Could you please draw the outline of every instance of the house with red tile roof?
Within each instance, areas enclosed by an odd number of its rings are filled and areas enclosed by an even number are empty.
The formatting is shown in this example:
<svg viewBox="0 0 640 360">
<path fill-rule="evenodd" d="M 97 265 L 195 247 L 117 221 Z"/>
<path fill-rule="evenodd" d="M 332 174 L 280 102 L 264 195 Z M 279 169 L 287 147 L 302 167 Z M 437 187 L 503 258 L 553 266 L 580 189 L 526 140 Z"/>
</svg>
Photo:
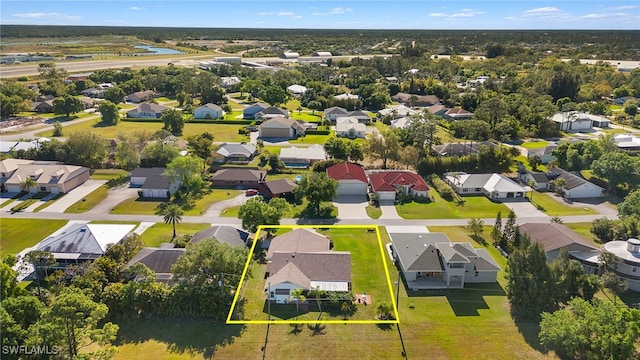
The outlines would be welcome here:
<svg viewBox="0 0 640 360">
<path fill-rule="evenodd" d="M 338 182 L 337 195 L 367 195 L 368 180 L 363 168 L 358 165 L 351 163 L 340 163 L 327 168 L 327 176 L 337 181 Z"/>
<path fill-rule="evenodd" d="M 395 170 L 378 171 L 369 173 L 369 183 L 373 192 L 378 195 L 379 200 L 395 200 L 397 195 L 405 196 L 424 197 L 428 197 L 429 187 L 421 176 L 411 171 Z"/>
</svg>

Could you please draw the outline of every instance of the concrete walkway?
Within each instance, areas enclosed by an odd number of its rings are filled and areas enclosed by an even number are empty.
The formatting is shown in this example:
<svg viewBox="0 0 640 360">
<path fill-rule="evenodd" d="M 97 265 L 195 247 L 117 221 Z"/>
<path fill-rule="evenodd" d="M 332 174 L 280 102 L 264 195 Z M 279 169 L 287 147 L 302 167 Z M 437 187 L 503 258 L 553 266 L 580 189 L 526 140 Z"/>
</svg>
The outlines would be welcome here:
<svg viewBox="0 0 640 360">
<path fill-rule="evenodd" d="M 41 198 L 42 199 L 37 199 L 29 206 L 23 210 L 21 211 L 26 212 L 34 212 L 36 208 L 37 208 L 42 205 L 46 202 L 52 199 L 58 195 L 56 194 L 47 194 L 47 195 Z"/>
<path fill-rule="evenodd" d="M 50 213 L 63 213 L 66 209 L 92 192 L 107 182 L 104 180 L 88 180 L 83 184 L 77 187 L 59 199 L 54 203 L 46 208 L 44 209 Z"/>
<path fill-rule="evenodd" d="M 230 199 L 217 202 L 211 205 L 206 211 L 203 216 L 219 217 L 224 209 L 231 207 L 240 206 L 245 204 L 252 196 L 248 196 L 244 194 L 240 194 Z M 214 190 L 217 191 L 225 191 L 223 190 Z"/>
<path fill-rule="evenodd" d="M 394 201 L 390 200 L 384 200 L 380 201 L 380 208 L 382 212 L 380 219 L 402 219 L 398 214 L 395 205 Z"/>
<path fill-rule="evenodd" d="M 338 208 L 338 218 L 343 220 L 350 219 L 368 219 L 369 217 L 366 212 L 365 207 L 368 206 L 366 196 L 341 196 L 333 199 L 333 205 Z"/>
</svg>

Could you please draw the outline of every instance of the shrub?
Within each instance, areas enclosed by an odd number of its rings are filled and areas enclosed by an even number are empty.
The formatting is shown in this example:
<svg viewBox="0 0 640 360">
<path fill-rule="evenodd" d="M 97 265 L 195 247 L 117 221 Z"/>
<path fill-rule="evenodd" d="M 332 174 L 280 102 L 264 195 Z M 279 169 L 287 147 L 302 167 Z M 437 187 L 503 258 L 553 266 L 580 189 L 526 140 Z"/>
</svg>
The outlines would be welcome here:
<svg viewBox="0 0 640 360">
<path fill-rule="evenodd" d="M 443 198 L 448 201 L 452 201 L 456 195 L 455 191 L 452 189 L 450 185 L 445 182 L 436 175 L 432 174 L 429 178 L 429 181 Z"/>
</svg>

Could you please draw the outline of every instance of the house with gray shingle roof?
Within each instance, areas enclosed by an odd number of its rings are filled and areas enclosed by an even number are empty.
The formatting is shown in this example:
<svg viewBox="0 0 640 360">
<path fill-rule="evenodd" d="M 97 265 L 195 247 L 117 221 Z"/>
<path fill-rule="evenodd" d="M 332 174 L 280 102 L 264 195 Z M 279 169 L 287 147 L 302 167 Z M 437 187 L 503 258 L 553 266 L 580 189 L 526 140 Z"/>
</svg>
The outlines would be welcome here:
<svg viewBox="0 0 640 360">
<path fill-rule="evenodd" d="M 222 143 L 216 153 L 220 155 L 224 158 L 224 163 L 248 163 L 253 159 L 256 152 L 256 148 L 253 144 L 230 143 Z"/>
<path fill-rule="evenodd" d="M 235 246 L 246 246 L 248 243 L 249 233 L 243 230 L 230 226 L 219 225 L 221 226 L 213 226 L 198 232 L 194 234 L 191 240 L 192 243 L 196 243 L 208 239 L 212 238 L 220 242 Z"/>
<path fill-rule="evenodd" d="M 193 119 L 217 119 L 223 117 L 225 113 L 222 108 L 218 105 L 212 103 L 208 103 L 197 108 L 193 112 Z"/>
<path fill-rule="evenodd" d="M 166 168 L 162 167 L 155 167 L 153 168 L 137 168 L 131 171 L 130 178 L 131 178 L 130 183 L 132 187 L 140 187 L 142 197 L 149 198 L 168 198 L 180 188 L 180 181 L 171 182 L 169 178 L 166 174 Z"/>
<path fill-rule="evenodd" d="M 445 181 L 460 195 L 472 195 L 483 194 L 491 199 L 517 198 L 524 197 L 526 190 L 521 186 L 504 175 L 495 173 L 491 174 L 469 174 L 462 172 L 451 172 L 445 174 Z"/>
<path fill-rule="evenodd" d="M 452 243 L 444 233 L 415 232 L 397 233 L 391 232 L 389 236 L 391 240 L 391 248 L 394 260 L 399 269 L 403 274 L 409 289 L 413 290 L 424 289 L 455 288 L 463 288 L 465 283 L 492 283 L 497 281 L 497 275 L 500 267 L 485 249 L 474 249 L 470 243 Z"/>
<path fill-rule="evenodd" d="M 553 175 L 553 179 L 562 178 L 566 181 L 566 185 L 563 187 L 562 192 L 566 198 L 593 198 L 602 196 L 604 189 L 588 181 L 580 176 L 571 173 L 557 167 L 548 168 L 549 173 Z"/>
<path fill-rule="evenodd" d="M 162 282 L 170 282 L 173 277 L 173 274 L 171 268 L 177 261 L 179 257 L 185 253 L 186 249 L 182 248 L 143 248 L 129 261 L 125 267 L 125 270 L 139 263 L 143 264 L 146 266 L 156 274 L 156 280 Z M 134 279 L 138 281 L 143 279 Z"/>
</svg>

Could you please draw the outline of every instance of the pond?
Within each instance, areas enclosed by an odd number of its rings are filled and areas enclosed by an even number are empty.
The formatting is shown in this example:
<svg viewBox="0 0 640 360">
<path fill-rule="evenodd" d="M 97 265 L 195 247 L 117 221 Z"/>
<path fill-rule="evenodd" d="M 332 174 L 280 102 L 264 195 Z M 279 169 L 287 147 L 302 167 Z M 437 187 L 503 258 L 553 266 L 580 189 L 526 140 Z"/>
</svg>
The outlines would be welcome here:
<svg viewBox="0 0 640 360">
<path fill-rule="evenodd" d="M 184 52 L 172 49 L 159 47 L 155 47 L 147 45 L 137 45 L 133 48 L 144 49 L 155 54 L 156 55 L 169 55 L 180 54 L 184 54 Z"/>
</svg>

